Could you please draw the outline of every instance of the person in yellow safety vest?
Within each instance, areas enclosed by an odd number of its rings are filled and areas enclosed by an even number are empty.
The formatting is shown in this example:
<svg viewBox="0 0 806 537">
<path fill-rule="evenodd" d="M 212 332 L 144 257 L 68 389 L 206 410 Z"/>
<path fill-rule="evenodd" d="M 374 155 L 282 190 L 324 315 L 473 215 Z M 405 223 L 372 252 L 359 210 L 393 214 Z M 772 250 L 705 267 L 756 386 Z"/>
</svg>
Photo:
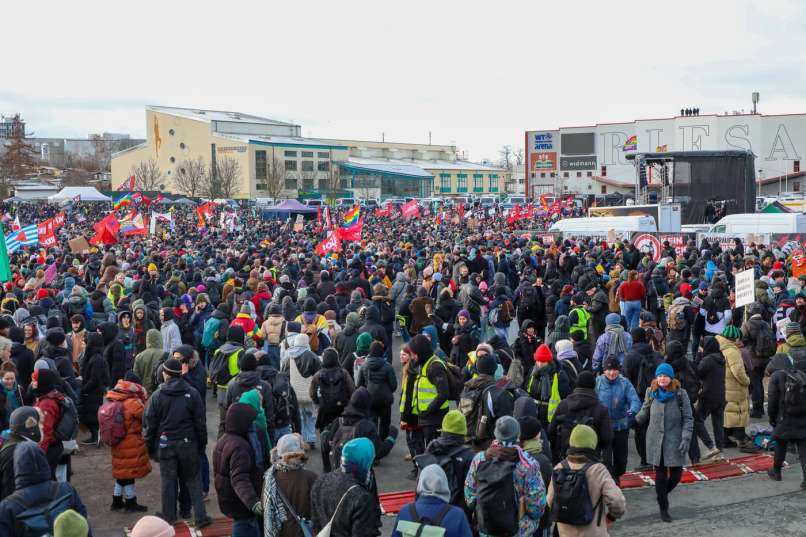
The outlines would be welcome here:
<svg viewBox="0 0 806 537">
<path fill-rule="evenodd" d="M 463 378 L 465 382 L 477 377 L 478 373 L 476 365 L 478 358 L 484 355 L 490 355 L 495 357 L 495 352 L 492 346 L 487 343 L 480 343 L 475 350 L 468 353 L 468 360 L 465 366 L 462 370 Z M 504 375 L 503 367 L 499 364 L 494 376 L 497 379 Z"/>
<path fill-rule="evenodd" d="M 432 440 L 438 437 L 438 432 L 444 416 L 449 411 L 449 401 L 450 389 L 446 363 L 441 359 L 435 356 L 430 342 L 426 336 L 419 334 L 408 343 L 414 354 L 413 361 L 419 370 L 415 379 L 412 394 L 416 401 L 416 409 L 418 416 L 418 425 L 423 428 L 424 441 L 426 446 Z"/>
<path fill-rule="evenodd" d="M 414 458 L 424 452 L 426 447 L 423 438 L 423 431 L 418 422 L 418 413 L 415 403 L 414 391 L 415 381 L 419 370 L 414 361 L 414 353 L 408 345 L 402 345 L 399 356 L 402 369 L 400 405 L 400 430 L 406 432 L 406 441 L 409 452 L 405 459 L 411 461 L 413 466 L 408 477 L 413 480 L 417 479 L 418 471 Z"/>
<path fill-rule="evenodd" d="M 567 374 L 554 358 L 550 348 L 545 344 L 541 344 L 535 352 L 534 356 L 535 364 L 527 379 L 527 392 L 537 402 L 538 412 L 538 418 L 546 431 L 549 424 L 552 420 L 557 407 L 562 399 L 568 396 L 572 390 L 571 384 Z"/>
<path fill-rule="evenodd" d="M 589 323 L 591 316 L 584 304 L 584 294 L 578 293 L 571 299 L 571 308 L 569 314 L 569 319 L 571 323 L 571 327 L 570 331 L 581 331 L 584 335 L 584 339 L 588 339 L 588 335 Z"/>
</svg>

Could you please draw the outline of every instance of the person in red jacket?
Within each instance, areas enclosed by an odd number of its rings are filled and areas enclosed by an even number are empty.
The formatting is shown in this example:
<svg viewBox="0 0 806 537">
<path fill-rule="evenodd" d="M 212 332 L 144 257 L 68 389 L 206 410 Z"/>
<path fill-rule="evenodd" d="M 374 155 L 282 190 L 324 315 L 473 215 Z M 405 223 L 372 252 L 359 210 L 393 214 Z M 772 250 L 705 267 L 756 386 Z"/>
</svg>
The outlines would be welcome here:
<svg viewBox="0 0 806 537">
<path fill-rule="evenodd" d="M 251 338 L 256 342 L 260 336 L 260 332 L 256 323 L 251 314 L 251 310 L 250 305 L 245 303 L 241 308 L 240 312 L 236 316 L 230 324 L 230 327 L 239 326 L 244 329 L 245 339 Z"/>
<path fill-rule="evenodd" d="M 58 388 L 62 382 L 57 372 L 49 369 L 41 369 L 33 373 L 32 380 L 32 385 L 36 398 L 34 406 L 39 409 L 42 415 L 41 425 L 42 431 L 39 445 L 45 453 L 54 479 L 56 475 L 56 469 L 63 454 L 63 448 L 62 441 L 57 439 L 55 435 L 55 429 L 61 417 L 61 403 L 65 396 Z"/>
<path fill-rule="evenodd" d="M 646 295 L 646 290 L 643 283 L 638 278 L 638 272 L 634 270 L 630 270 L 628 274 L 628 279 L 619 286 L 617 292 L 620 302 L 621 314 L 626 318 L 628 325 L 628 330 L 633 330 L 639 326 L 639 319 L 641 308 L 641 304 Z"/>
</svg>

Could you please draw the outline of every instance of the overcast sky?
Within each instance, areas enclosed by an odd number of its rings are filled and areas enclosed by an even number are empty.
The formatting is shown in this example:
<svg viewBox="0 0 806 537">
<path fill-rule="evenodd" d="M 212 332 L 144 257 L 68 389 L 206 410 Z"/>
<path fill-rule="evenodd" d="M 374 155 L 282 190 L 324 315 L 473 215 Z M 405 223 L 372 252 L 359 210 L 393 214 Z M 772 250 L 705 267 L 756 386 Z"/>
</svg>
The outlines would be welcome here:
<svg viewBox="0 0 806 537">
<path fill-rule="evenodd" d="M 685 106 L 700 106 L 701 114 L 751 108 L 750 92 L 761 91 L 761 113 L 806 113 L 806 38 L 803 2 L 778 0 L 725 2 L 707 0 L 670 2 L 478 1 L 326 1 L 296 2 L 222 1 L 48 2 L 6 2 L 2 9 L 4 53 L 0 69 L 0 114 L 21 113 L 37 136 L 83 137 L 92 132 L 125 132 L 145 136 L 144 105 L 153 104 L 240 111 L 300 123 L 306 136 L 380 140 L 425 143 L 431 130 L 433 143 L 455 144 L 473 160 L 496 159 L 503 144 L 523 148 L 525 130 L 671 116 Z"/>
</svg>

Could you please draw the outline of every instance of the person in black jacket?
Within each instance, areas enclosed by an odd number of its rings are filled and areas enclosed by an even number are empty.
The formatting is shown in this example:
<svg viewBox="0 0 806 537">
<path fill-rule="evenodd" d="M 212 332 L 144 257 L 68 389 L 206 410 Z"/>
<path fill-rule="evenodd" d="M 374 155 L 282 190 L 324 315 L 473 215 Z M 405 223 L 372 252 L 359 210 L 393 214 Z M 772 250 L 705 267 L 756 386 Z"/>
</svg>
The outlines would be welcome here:
<svg viewBox="0 0 806 537">
<path fill-rule="evenodd" d="M 16 447 L 21 443 L 29 441 L 39 443 L 41 439 L 40 420 L 40 414 L 37 409 L 29 406 L 23 406 L 12 412 L 9 420 L 10 424 L 10 433 L 0 449 L 0 501 L 15 492 L 15 476 L 13 460 Z"/>
<path fill-rule="evenodd" d="M 103 355 L 104 345 L 103 337 L 97 333 L 88 333 L 86 340 L 86 348 L 80 364 L 81 375 L 82 379 L 79 403 L 79 417 L 80 423 L 86 426 L 91 435 L 80 443 L 84 445 L 92 445 L 98 443 L 99 424 L 97 414 L 98 410 L 102 404 L 104 396 L 108 388 L 112 387 L 109 371 Z"/>
<path fill-rule="evenodd" d="M 372 399 L 371 408 L 371 419 L 376 422 L 379 436 L 383 438 L 388 436 L 391 420 L 391 408 L 394 401 L 394 395 L 397 389 L 397 380 L 393 367 L 385 358 L 385 350 L 380 342 L 374 341 L 370 346 L 370 351 L 366 362 L 360 370 L 357 387 L 366 387 Z"/>
<path fill-rule="evenodd" d="M 162 508 L 161 518 L 172 524 L 176 521 L 177 485 L 180 478 L 190 493 L 197 528 L 205 527 L 213 521 L 207 516 L 202 497 L 199 469 L 199 454 L 204 452 L 207 440 L 207 432 L 205 416 L 199 393 L 182 378 L 182 364 L 176 358 L 169 358 L 162 366 L 164 381 L 149 399 L 145 420 L 146 444 L 150 457 L 160 461 Z"/>
<path fill-rule="evenodd" d="M 623 367 L 623 374 L 634 386 L 639 398 L 643 402 L 647 388 L 651 386 L 656 367 L 663 361 L 663 357 L 655 351 L 647 340 L 647 333 L 642 327 L 637 327 L 630 332 L 634 343 L 625 356 Z M 640 468 L 651 468 L 646 462 L 646 435 L 647 425 L 641 425 L 636 423 L 634 440 L 640 459 Z"/>
<path fill-rule="evenodd" d="M 260 496 L 262 477 L 255 460 L 255 453 L 248 438 L 249 429 L 257 414 L 256 410 L 249 405 L 236 402 L 227 409 L 225 433 L 216 444 L 213 456 L 214 481 L 220 509 L 223 514 L 233 519 L 232 529 L 233 535 L 238 535 L 258 537 L 261 533 L 258 521 L 262 519 L 263 510 Z"/>
<path fill-rule="evenodd" d="M 111 385 L 115 385 L 117 381 L 122 379 L 125 374 L 125 354 L 123 346 L 117 337 L 118 333 L 118 325 L 112 322 L 104 322 L 98 325 L 97 330 L 103 337 L 104 347 L 104 357 L 108 364 L 111 380 Z"/>
<path fill-rule="evenodd" d="M 522 364 L 524 372 L 529 371 L 534 363 L 534 354 L 538 347 L 542 342 L 541 338 L 538 334 L 536 324 L 532 319 L 527 318 L 521 322 L 519 334 L 512 347 L 515 356 Z"/>
<path fill-rule="evenodd" d="M 723 425 L 725 401 L 725 359 L 720 350 L 719 342 L 713 337 L 708 337 L 704 339 L 701 357 L 697 363 L 696 370 L 702 386 L 701 393 L 694 410 L 694 430 L 696 434 L 695 441 L 698 437 L 709 450 L 703 458 L 710 458 L 720 453 L 720 449 L 726 447 Z M 715 444 L 711 439 L 705 427 L 705 421 L 710 414 L 711 418 Z"/>
<path fill-rule="evenodd" d="M 601 452 L 611 444 L 613 435 L 608 410 L 599 400 L 595 390 L 595 377 L 593 373 L 588 371 L 584 371 L 578 376 L 577 386 L 570 395 L 559 403 L 548 431 L 551 442 L 553 458 L 553 463 L 557 464 L 566 456 L 566 452 L 569 446 L 569 440 L 572 429 L 579 424 L 584 424 L 590 426 L 597 432 L 598 442 L 597 451 Z"/>
<path fill-rule="evenodd" d="M 23 388 L 24 392 L 31 383 L 31 378 L 34 368 L 35 357 L 33 353 L 24 343 L 24 332 L 22 328 L 14 326 L 9 329 L 9 338 L 12 342 L 11 351 L 11 359 L 14 363 L 18 372 L 18 382 Z"/>
<path fill-rule="evenodd" d="M 289 377 L 273 367 L 271 355 L 263 351 L 257 351 L 256 356 L 258 363 L 257 372 L 261 379 L 269 384 L 273 400 L 273 414 L 271 418 L 270 437 L 275 446 L 281 437 L 292 432 L 301 430 L 301 419 L 296 394 L 290 383 Z"/>
<path fill-rule="evenodd" d="M 366 307 L 366 316 L 364 324 L 359 328 L 358 333 L 368 332 L 372 336 L 373 340 L 382 342 L 387 352 L 391 352 L 391 341 L 384 326 L 380 324 L 380 311 L 373 305 Z"/>
<path fill-rule="evenodd" d="M 415 368 L 419 367 L 417 376 L 408 382 L 413 382 L 414 398 L 421 392 L 420 384 L 425 376 L 428 382 L 436 388 L 436 393 L 434 398 L 426 409 L 418 412 L 418 426 L 422 427 L 425 445 L 438 436 L 438 429 L 441 425 L 443 419 L 448 410 L 448 401 L 450 394 L 450 388 L 446 365 L 437 358 L 431 359 L 434 354 L 432 344 L 426 336 L 419 334 L 409 342 L 409 347 L 413 352 L 412 362 Z"/>
<path fill-rule="evenodd" d="M 269 420 L 268 427 L 272 429 L 271 419 L 273 415 L 271 385 L 261 379 L 257 371 L 257 362 L 256 349 L 253 348 L 241 354 L 238 359 L 238 365 L 240 372 L 229 381 L 225 402 L 225 410 L 233 404 L 239 401 L 242 394 L 252 389 L 256 389 L 261 394 L 263 407 L 267 420 Z M 188 347 L 186 344 L 181 347 Z"/>
<path fill-rule="evenodd" d="M 68 384 L 75 392 L 80 387 L 80 383 L 76 378 L 76 372 L 66 345 L 66 336 L 62 328 L 49 328 L 46 333 L 45 342 L 42 348 L 42 356 L 53 361 L 64 382 Z"/>
<path fill-rule="evenodd" d="M 394 304 L 389 296 L 388 288 L 382 283 L 378 283 L 373 286 L 372 305 L 378 309 L 379 316 L 378 319 L 379 324 L 383 327 L 386 332 L 386 342 L 392 342 L 394 324 L 396 317 Z M 391 364 L 391 348 L 387 346 L 387 359 Z"/>
<path fill-rule="evenodd" d="M 792 371 L 778 370 L 771 376 L 768 388 L 768 407 L 770 423 L 773 427 L 773 432 L 772 436 L 776 441 L 773 467 L 768 470 L 769 477 L 776 481 L 782 481 L 781 469 L 786 457 L 787 450 L 789 443 L 795 443 L 798 448 L 798 452 L 803 474 L 803 479 L 800 486 L 801 490 L 806 490 L 806 408 L 802 408 L 806 403 L 801 399 L 799 408 L 789 408 L 786 399 L 787 382 L 791 382 L 790 375 L 802 373 L 806 373 L 806 365 L 799 362 Z M 800 398 L 804 397 L 801 392 Z"/>
<path fill-rule="evenodd" d="M 573 343 L 573 350 L 577 353 L 577 357 L 584 370 L 592 371 L 592 367 L 593 347 L 585 336 L 585 333 L 579 330 L 575 330 L 570 333 L 570 336 Z"/>
<path fill-rule="evenodd" d="M 420 469 L 424 468 L 443 457 L 449 457 L 452 471 L 450 473 L 453 478 L 454 482 L 449 481 L 450 493 L 450 504 L 462 508 L 471 520 L 472 511 L 468 509 L 464 499 L 464 482 L 475 454 L 473 450 L 465 444 L 464 440 L 468 433 L 466 418 L 459 410 L 450 410 L 442 421 L 441 433 L 439 437 L 431 441 L 426 448 L 425 455 L 420 455 L 415 459 Z"/>
</svg>

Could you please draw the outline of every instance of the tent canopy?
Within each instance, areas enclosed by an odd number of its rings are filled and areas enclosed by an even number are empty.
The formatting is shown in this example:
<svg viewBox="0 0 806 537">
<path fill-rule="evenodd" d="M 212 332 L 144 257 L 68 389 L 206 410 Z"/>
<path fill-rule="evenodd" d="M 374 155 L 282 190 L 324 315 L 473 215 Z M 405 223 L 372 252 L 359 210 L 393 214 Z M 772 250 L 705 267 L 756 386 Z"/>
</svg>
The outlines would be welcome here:
<svg viewBox="0 0 806 537">
<path fill-rule="evenodd" d="M 304 205 L 293 199 L 289 199 L 275 205 L 264 208 L 262 215 L 264 219 L 286 219 L 296 214 L 301 214 L 309 216 L 316 214 L 317 209 Z"/>
<path fill-rule="evenodd" d="M 101 201 L 112 202 L 111 198 L 100 193 L 93 187 L 65 187 L 57 194 L 53 195 L 48 198 L 48 202 L 55 202 L 74 199 L 78 196 L 81 201 Z"/>
<path fill-rule="evenodd" d="M 188 198 L 181 197 L 173 200 L 167 198 L 163 198 L 158 204 L 175 205 L 179 205 L 194 206 L 197 204 Z"/>
</svg>

